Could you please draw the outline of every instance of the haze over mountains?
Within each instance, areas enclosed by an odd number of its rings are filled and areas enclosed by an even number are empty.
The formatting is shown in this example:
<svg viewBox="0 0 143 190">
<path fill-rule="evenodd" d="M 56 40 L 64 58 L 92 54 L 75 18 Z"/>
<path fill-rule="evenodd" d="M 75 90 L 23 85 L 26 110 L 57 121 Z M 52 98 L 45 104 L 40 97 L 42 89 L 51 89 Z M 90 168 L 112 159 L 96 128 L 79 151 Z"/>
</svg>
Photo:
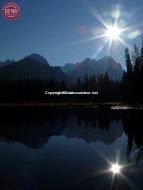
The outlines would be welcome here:
<svg viewBox="0 0 143 190">
<path fill-rule="evenodd" d="M 116 62 L 113 58 L 106 56 L 101 59 L 97 61 L 93 59 L 88 58 L 84 60 L 81 62 L 75 64 L 71 63 L 69 63 L 63 66 L 62 69 L 65 73 L 72 76 L 73 74 L 75 78 L 79 78 L 77 77 L 83 78 L 86 76 L 84 75 L 90 76 L 94 75 L 98 77 L 100 74 L 104 74 L 103 75 L 107 72 L 110 79 L 115 80 L 121 80 L 123 72 L 123 70 L 120 64 Z"/>
<path fill-rule="evenodd" d="M 97 61 L 93 59 L 88 58 L 84 60 L 81 62 L 75 64 L 73 63 L 69 63 L 63 66 L 51 66 L 45 58 L 38 54 L 33 54 L 24 58 L 19 61 L 11 61 L 9 60 L 5 62 L 0 62 L 0 80 L 16 80 L 20 79 L 24 80 L 28 78 L 34 80 L 42 80 L 47 81 L 53 79 L 60 81 L 64 80 L 65 81 L 76 81 L 79 76 L 82 80 L 85 76 L 91 76 L 95 75 L 97 78 L 100 74 L 104 74 L 103 75 L 107 72 L 109 76 L 109 78 L 115 81 L 116 80 L 121 80 L 123 72 L 122 66 L 110 57 L 106 56 L 101 59 Z"/>
</svg>

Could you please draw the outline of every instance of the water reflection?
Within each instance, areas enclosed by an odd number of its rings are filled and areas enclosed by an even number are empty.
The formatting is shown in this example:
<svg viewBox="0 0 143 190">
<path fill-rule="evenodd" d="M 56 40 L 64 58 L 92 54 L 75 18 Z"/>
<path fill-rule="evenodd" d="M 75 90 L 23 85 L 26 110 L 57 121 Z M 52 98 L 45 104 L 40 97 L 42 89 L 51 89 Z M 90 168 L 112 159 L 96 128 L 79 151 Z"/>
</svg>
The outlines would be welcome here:
<svg viewBox="0 0 143 190">
<path fill-rule="evenodd" d="M 143 145 L 142 131 L 141 127 L 143 123 L 142 117 L 143 113 L 141 110 L 120 110 L 98 109 L 63 109 L 51 109 L 41 108 L 37 109 L 32 108 L 18 109 L 1 109 L 0 116 L 0 186 L 2 190 L 12 189 L 17 190 L 22 189 L 26 190 L 59 189 L 81 189 L 85 190 L 100 189 L 143 189 L 142 174 L 143 176 L 143 166 L 142 161 L 140 158 L 137 166 L 131 157 L 133 153 Z M 110 163 L 115 163 L 117 160 L 123 166 L 120 176 L 115 176 L 114 181 L 111 171 L 109 173 Z"/>
</svg>

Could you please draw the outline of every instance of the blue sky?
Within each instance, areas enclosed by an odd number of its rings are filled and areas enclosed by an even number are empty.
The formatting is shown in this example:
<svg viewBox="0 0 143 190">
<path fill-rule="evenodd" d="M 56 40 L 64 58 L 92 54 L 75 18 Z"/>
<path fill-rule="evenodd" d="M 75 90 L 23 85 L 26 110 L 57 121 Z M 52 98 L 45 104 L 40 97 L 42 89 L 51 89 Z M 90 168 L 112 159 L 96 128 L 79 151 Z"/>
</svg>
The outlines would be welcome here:
<svg viewBox="0 0 143 190">
<path fill-rule="evenodd" d="M 94 38 L 101 33 L 101 29 L 105 29 L 105 27 L 100 21 L 99 16 L 106 23 L 114 23 L 113 11 L 120 10 L 120 17 L 119 21 L 123 23 L 121 27 L 130 27 L 131 29 L 122 34 L 122 38 L 126 45 L 132 46 L 135 42 L 140 48 L 143 28 L 143 0 L 138 0 L 129 2 L 128 0 L 77 0 L 15 0 L 14 2 L 18 3 L 21 8 L 21 15 L 16 21 L 8 21 L 0 14 L 0 24 L 1 28 L 0 33 L 0 60 L 13 59 L 17 60 L 32 53 L 39 53 L 45 57 L 51 65 L 63 65 L 70 62 L 78 62 L 88 57 L 98 59 L 109 54 L 111 56 L 124 67 L 124 53 L 125 45 L 118 41 L 113 42 L 109 52 L 107 43 L 104 47 L 105 38 L 95 39 Z M 3 5 L 8 1 L 2 0 L 0 3 L 0 7 L 2 10 Z M 89 38 L 93 38 L 94 40 L 88 41 Z"/>
</svg>

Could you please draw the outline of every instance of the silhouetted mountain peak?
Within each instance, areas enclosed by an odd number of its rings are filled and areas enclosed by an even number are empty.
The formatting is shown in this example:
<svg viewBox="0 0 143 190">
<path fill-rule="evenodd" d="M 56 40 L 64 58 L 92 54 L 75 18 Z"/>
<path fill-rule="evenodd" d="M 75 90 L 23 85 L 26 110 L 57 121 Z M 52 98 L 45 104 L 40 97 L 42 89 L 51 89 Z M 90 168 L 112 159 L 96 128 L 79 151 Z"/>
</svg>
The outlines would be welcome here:
<svg viewBox="0 0 143 190">
<path fill-rule="evenodd" d="M 80 77 L 82 80 L 85 76 L 89 76 L 95 75 L 97 78 L 100 74 L 104 74 L 103 75 L 107 72 L 110 79 L 115 80 L 121 80 L 123 72 L 123 70 L 120 64 L 115 61 L 112 57 L 108 56 L 104 56 L 102 59 L 98 60 L 87 58 L 84 60 L 75 64 L 66 64 L 65 66 L 61 67 L 63 71 L 64 72 L 69 75 L 74 77 L 76 79 Z"/>
<path fill-rule="evenodd" d="M 76 64 L 76 66 L 77 68 L 83 70 L 81 69 L 86 69 L 92 62 L 93 61 L 89 58 L 86 58 L 86 59 Z"/>
<path fill-rule="evenodd" d="M 29 59 L 30 59 L 43 64 L 48 64 L 47 60 L 42 56 L 40 54 L 34 53 L 24 58 Z"/>
<path fill-rule="evenodd" d="M 89 64 L 92 62 L 92 59 L 91 59 L 87 57 L 87 58 L 82 61 L 83 62 L 85 62 Z"/>
<path fill-rule="evenodd" d="M 36 54 L 32 54 L 32 55 L 26 57 L 20 60 L 21 61 L 14 62 L 8 65 L 4 66 L 0 69 L 0 80 L 5 80 L 7 81 L 16 80 L 20 79 L 25 80 L 28 78 L 34 80 L 41 80 L 48 81 L 52 79 L 54 79 L 58 81 L 65 80 L 67 80 L 67 76 L 62 71 L 59 67 L 54 67 L 49 65 L 46 59 L 40 55 Z"/>
</svg>

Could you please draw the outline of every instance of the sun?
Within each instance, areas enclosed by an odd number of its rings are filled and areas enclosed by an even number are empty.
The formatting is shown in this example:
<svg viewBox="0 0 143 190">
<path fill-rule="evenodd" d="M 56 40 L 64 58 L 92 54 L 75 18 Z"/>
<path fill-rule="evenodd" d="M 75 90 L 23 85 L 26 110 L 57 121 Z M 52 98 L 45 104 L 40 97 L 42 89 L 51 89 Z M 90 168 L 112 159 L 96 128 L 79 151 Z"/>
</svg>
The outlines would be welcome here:
<svg viewBox="0 0 143 190">
<path fill-rule="evenodd" d="M 110 170 L 112 172 L 114 173 L 112 174 L 119 174 L 121 169 L 121 166 L 117 163 L 113 164 L 112 163 Z"/>
<path fill-rule="evenodd" d="M 111 41 L 115 41 L 120 40 L 120 37 L 122 33 L 122 30 L 119 26 L 115 25 L 110 25 L 112 26 L 108 26 L 106 31 L 105 32 L 105 37 Z"/>
<path fill-rule="evenodd" d="M 96 9 L 93 5 L 89 3 L 89 5 L 87 2 L 86 7 L 88 10 L 95 18 L 100 24 L 101 26 L 97 25 L 93 28 L 86 31 L 89 35 L 86 39 L 83 39 L 77 43 L 75 44 L 80 44 L 87 43 L 93 41 L 94 43 L 95 39 L 97 41 L 96 46 L 96 50 L 93 56 L 93 58 L 97 58 L 100 53 L 106 50 L 106 54 L 109 55 L 113 52 L 114 48 L 120 48 L 121 46 L 122 45 L 131 49 L 129 42 L 129 41 L 134 39 L 140 36 L 142 33 L 141 29 L 138 27 L 143 24 L 138 22 L 136 19 L 137 17 L 134 18 L 132 14 L 129 13 L 129 16 L 127 21 L 126 15 L 126 11 L 120 9 L 123 8 L 119 5 L 115 5 L 112 10 L 107 12 L 102 11 L 102 15 L 100 10 Z M 136 24 L 134 25 L 130 25 L 132 22 L 132 20 L 136 20 Z M 80 30 L 81 34 L 84 32 Z"/>
</svg>

